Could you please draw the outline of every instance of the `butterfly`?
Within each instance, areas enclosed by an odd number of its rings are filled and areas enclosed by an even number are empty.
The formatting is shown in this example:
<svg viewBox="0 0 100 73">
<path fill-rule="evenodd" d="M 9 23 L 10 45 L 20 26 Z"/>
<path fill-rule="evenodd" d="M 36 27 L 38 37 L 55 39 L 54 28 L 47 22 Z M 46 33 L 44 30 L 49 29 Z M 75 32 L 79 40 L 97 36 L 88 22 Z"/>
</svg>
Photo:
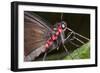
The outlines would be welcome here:
<svg viewBox="0 0 100 73">
<path fill-rule="evenodd" d="M 64 21 L 57 22 L 57 23 L 53 25 L 53 29 L 51 28 L 51 24 L 36 14 L 32 12 L 25 11 L 24 14 L 24 61 L 32 61 L 34 60 L 43 53 L 44 53 L 43 60 L 45 60 L 47 53 L 50 52 L 55 49 L 59 50 L 60 45 L 62 45 L 67 54 L 69 54 L 68 50 L 65 45 L 66 43 L 67 42 L 75 39 L 82 43 L 83 44 L 85 43 L 74 36 L 77 35 L 78 35 L 83 38 L 87 40 L 89 40 L 89 39 L 74 32 L 74 31 L 67 27 L 68 24 Z M 68 32 L 67 37 L 65 37 L 65 33 L 63 33 L 67 30 Z M 78 45 L 72 42 L 71 42 L 73 45 L 78 46 Z"/>
</svg>

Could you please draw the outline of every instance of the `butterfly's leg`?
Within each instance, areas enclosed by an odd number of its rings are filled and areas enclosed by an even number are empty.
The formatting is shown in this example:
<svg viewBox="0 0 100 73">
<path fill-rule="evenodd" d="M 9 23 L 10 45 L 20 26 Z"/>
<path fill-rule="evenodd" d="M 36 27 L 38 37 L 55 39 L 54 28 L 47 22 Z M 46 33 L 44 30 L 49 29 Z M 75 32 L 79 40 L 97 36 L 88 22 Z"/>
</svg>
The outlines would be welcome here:
<svg viewBox="0 0 100 73">
<path fill-rule="evenodd" d="M 64 40 L 67 41 L 69 39 L 69 41 L 73 45 L 76 46 L 78 48 L 79 46 L 78 44 L 74 43 L 72 40 L 74 40 L 75 39 L 75 33 L 74 32 L 72 32 L 68 35 L 68 37 Z M 79 50 L 77 50 L 77 58 L 79 58 Z M 73 35 L 71 39 L 70 36 Z M 73 57 L 70 55 L 73 60 Z M 69 37 L 69 38 L 68 37 Z M 70 38 L 70 39 L 69 38 Z M 64 46 L 65 47 L 65 46 Z"/>
<path fill-rule="evenodd" d="M 73 59 L 72 54 L 71 56 L 68 50 L 64 44 L 63 45 L 63 46 L 67 54 L 70 55 L 71 59 Z"/>
<path fill-rule="evenodd" d="M 69 42 L 73 45 L 77 47 L 78 49 L 79 45 L 75 43 L 70 40 Z"/>
<path fill-rule="evenodd" d="M 47 54 L 47 52 L 45 52 L 43 57 L 43 61 L 45 61 Z"/>
<path fill-rule="evenodd" d="M 61 44 L 61 42 L 57 40 L 57 49 L 58 51 Z"/>
<path fill-rule="evenodd" d="M 84 39 L 89 41 L 89 39 L 88 38 L 83 36 L 78 33 L 73 31 L 72 29 L 68 28 L 66 29 L 73 32 L 74 32 L 74 33 L 82 38 L 84 38 Z"/>
<path fill-rule="evenodd" d="M 75 37 L 73 38 L 75 39 L 80 42 L 80 43 L 85 44 L 83 41 Z"/>
<path fill-rule="evenodd" d="M 68 50 L 64 44 L 66 40 L 67 41 L 68 40 L 71 34 L 69 35 L 68 36 L 65 40 L 64 33 L 65 32 L 62 32 L 60 38 L 61 36 L 61 39 L 62 45 L 65 50 L 65 51 L 69 56 L 70 54 Z M 71 59 L 73 59 L 72 55 L 71 57 L 70 55 Z"/>
<path fill-rule="evenodd" d="M 72 41 L 75 39 L 76 39 L 75 34 L 74 32 L 69 32 L 67 38 L 65 38 L 64 42 L 68 41 L 73 45 L 77 47 L 78 47 L 80 46 Z M 81 40 L 80 39 L 80 41 L 81 41 Z M 83 43 L 83 42 L 82 41 L 82 43 Z"/>
</svg>

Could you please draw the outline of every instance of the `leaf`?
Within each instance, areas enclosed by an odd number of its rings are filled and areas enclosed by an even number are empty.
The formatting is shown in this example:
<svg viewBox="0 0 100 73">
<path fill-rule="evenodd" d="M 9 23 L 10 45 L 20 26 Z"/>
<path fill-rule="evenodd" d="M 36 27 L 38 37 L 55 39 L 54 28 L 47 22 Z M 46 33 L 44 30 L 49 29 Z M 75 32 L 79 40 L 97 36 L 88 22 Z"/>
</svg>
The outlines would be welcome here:
<svg viewBox="0 0 100 73">
<path fill-rule="evenodd" d="M 78 48 L 73 52 L 67 56 L 63 58 L 65 59 L 63 60 L 74 59 L 85 59 L 90 58 L 90 42 L 89 42 L 85 44 L 79 48 Z"/>
</svg>

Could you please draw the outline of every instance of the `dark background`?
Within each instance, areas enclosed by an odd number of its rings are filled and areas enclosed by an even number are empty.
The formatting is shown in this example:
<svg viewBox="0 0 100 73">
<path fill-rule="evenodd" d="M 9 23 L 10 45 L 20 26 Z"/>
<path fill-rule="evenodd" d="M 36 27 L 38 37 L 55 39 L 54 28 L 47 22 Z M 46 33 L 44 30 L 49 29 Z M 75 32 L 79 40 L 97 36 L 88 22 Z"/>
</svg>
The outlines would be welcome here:
<svg viewBox="0 0 100 73">
<path fill-rule="evenodd" d="M 71 13 L 63 13 L 63 15 L 62 20 L 67 22 L 68 25 L 67 26 L 76 32 L 88 38 L 90 38 L 90 14 L 77 14 L 73 13 L 75 14 Z M 41 17 L 46 20 L 52 25 L 53 25 L 57 22 L 61 21 L 61 13 L 57 13 L 45 12 L 33 12 L 35 13 Z"/>
</svg>

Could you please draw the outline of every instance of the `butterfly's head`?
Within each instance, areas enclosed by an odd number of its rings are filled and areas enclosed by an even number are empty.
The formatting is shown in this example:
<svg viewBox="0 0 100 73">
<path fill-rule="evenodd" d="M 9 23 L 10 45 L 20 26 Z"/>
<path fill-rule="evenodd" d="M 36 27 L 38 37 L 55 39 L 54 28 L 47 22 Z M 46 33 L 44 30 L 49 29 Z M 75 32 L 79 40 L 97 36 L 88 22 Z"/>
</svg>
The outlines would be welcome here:
<svg viewBox="0 0 100 73">
<path fill-rule="evenodd" d="M 67 23 L 65 21 L 61 21 L 61 25 L 62 29 L 65 29 L 67 27 Z"/>
<path fill-rule="evenodd" d="M 61 21 L 61 22 L 55 24 L 53 30 L 56 31 L 57 31 L 58 28 L 65 29 L 67 27 L 67 23 L 65 21 Z"/>
</svg>

